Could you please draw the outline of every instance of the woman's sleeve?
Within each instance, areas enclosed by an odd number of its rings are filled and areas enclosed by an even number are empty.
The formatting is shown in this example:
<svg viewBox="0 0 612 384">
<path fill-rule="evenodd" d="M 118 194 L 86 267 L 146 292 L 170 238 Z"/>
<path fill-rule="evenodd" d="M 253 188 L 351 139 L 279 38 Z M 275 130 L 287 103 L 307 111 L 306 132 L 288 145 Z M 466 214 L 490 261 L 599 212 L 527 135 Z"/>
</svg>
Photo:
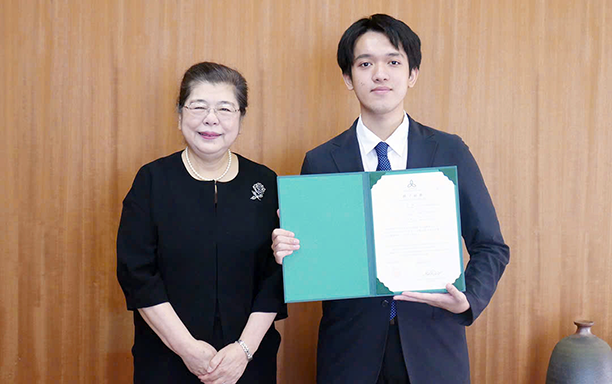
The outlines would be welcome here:
<svg viewBox="0 0 612 384">
<path fill-rule="evenodd" d="M 287 307 L 284 301 L 282 267 L 276 263 L 271 246 L 271 229 L 267 240 L 262 246 L 259 251 L 257 261 L 258 262 L 257 269 L 259 276 L 259 281 L 251 312 L 272 312 L 277 313 L 276 320 L 280 320 L 287 317 Z M 279 220 L 276 212 L 278 205 L 278 199 L 276 187 L 276 180 L 269 184 L 275 186 L 270 191 L 271 204 L 270 213 L 266 218 L 262 218 L 270 228 L 279 228 Z"/>
<path fill-rule="evenodd" d="M 264 272 L 259 285 L 259 290 L 256 295 L 252 309 L 252 312 L 272 312 L 277 313 L 276 320 L 280 320 L 287 317 L 287 308 L 284 302 L 282 271 L 281 266 L 275 262 L 272 252 L 266 252 L 267 256 L 261 259 L 261 266 Z"/>
<path fill-rule="evenodd" d="M 125 295 L 128 309 L 133 310 L 140 308 L 148 307 L 168 301 L 163 281 L 156 261 L 157 239 L 157 232 L 152 213 L 152 185 L 151 174 L 147 168 L 143 166 L 136 176 L 132 187 L 123 201 L 123 208 L 117 238 L 117 276 L 122 289 Z"/>
</svg>

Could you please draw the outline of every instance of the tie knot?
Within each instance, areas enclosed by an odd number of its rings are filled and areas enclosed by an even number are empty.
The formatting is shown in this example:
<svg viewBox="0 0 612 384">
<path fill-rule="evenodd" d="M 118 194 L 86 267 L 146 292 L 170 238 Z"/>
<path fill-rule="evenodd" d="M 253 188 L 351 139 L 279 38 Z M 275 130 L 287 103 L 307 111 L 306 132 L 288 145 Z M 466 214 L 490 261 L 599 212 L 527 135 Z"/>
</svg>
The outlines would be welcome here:
<svg viewBox="0 0 612 384">
<path fill-rule="evenodd" d="M 376 145 L 375 149 L 378 157 L 387 157 L 387 154 L 389 145 L 386 143 L 381 141 Z"/>
</svg>

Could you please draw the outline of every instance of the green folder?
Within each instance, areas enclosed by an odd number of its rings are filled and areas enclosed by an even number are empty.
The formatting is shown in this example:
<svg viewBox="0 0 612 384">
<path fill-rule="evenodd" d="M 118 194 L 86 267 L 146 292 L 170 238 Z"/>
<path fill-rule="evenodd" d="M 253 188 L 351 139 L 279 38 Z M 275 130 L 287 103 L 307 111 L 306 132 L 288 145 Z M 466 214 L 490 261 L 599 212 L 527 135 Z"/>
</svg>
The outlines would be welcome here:
<svg viewBox="0 0 612 384">
<path fill-rule="evenodd" d="M 297 302 L 397 295 L 400 291 L 393 292 L 377 279 L 372 209 L 371 188 L 385 175 L 415 173 L 440 172 L 453 182 L 457 224 L 456 242 L 459 256 L 457 261 L 461 272 L 454 284 L 460 291 L 465 291 L 457 179 L 457 167 L 448 167 L 413 169 L 398 171 L 367 172 L 290 176 L 281 176 L 277 178 L 281 228 L 294 232 L 300 241 L 300 249 L 283 260 L 284 291 L 286 303 Z M 423 292 L 446 292 L 445 288 L 432 290 L 416 290 Z"/>
</svg>

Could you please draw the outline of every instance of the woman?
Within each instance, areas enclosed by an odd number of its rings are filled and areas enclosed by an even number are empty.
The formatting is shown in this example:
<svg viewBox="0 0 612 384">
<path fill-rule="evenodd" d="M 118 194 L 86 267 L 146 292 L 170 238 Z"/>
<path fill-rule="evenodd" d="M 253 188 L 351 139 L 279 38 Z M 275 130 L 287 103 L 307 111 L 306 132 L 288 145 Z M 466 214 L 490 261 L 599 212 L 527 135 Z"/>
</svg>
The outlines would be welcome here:
<svg viewBox="0 0 612 384">
<path fill-rule="evenodd" d="M 276 176 L 273 171 L 232 152 L 230 148 L 238 136 L 247 106 L 247 83 L 238 72 L 220 64 L 205 62 L 192 66 L 184 75 L 177 104 L 179 128 L 187 145 L 186 149 L 141 167 L 124 201 L 117 242 L 118 278 L 126 297 L 128 309 L 134 310 L 135 340 L 133 350 L 135 383 L 203 383 L 210 384 L 254 383 L 274 383 L 276 379 L 276 355 L 281 339 L 273 324 L 274 320 L 286 317 L 286 308 L 283 302 L 281 270 L 272 257 L 270 234 L 278 224 Z"/>
</svg>

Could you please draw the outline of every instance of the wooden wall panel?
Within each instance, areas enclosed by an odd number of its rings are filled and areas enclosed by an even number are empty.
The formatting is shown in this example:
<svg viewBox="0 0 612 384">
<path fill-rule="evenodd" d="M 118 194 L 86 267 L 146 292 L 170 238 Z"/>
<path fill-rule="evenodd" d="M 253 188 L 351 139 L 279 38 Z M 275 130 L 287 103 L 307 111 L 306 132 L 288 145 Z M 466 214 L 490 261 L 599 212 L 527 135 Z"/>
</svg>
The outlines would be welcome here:
<svg viewBox="0 0 612 384">
<path fill-rule="evenodd" d="M 234 150 L 283 174 L 298 174 L 304 153 L 350 126 L 359 111 L 354 95 L 346 90 L 335 62 L 336 46 L 343 31 L 357 18 L 383 11 L 404 20 L 422 37 L 423 59 L 419 81 L 406 100 L 406 110 L 421 123 L 461 135 L 476 156 L 496 205 L 505 237 L 512 250 L 511 263 L 490 306 L 468 331 L 473 383 L 542 383 L 552 348 L 559 339 L 573 332 L 572 320 L 583 316 L 597 321 L 593 332 L 612 345 L 612 142 L 612 76 L 608 69 L 612 64 L 612 9 L 606 0 L 561 2 L 517 0 L 448 2 L 444 1 L 221 1 L 40 1 L 3 1 L 0 12 L 0 158 L 1 164 L 0 241 L 3 264 L 0 273 L 0 381 L 14 383 L 128 383 L 131 379 L 131 320 L 115 277 L 115 237 L 122 201 L 139 166 L 182 148 L 174 107 L 181 75 L 191 64 L 204 60 L 220 61 L 241 70 L 250 84 L 250 108 Z M 284 336 L 279 358 L 279 383 L 313 383 L 320 303 L 290 305 L 290 318 L 277 324 Z"/>
</svg>

